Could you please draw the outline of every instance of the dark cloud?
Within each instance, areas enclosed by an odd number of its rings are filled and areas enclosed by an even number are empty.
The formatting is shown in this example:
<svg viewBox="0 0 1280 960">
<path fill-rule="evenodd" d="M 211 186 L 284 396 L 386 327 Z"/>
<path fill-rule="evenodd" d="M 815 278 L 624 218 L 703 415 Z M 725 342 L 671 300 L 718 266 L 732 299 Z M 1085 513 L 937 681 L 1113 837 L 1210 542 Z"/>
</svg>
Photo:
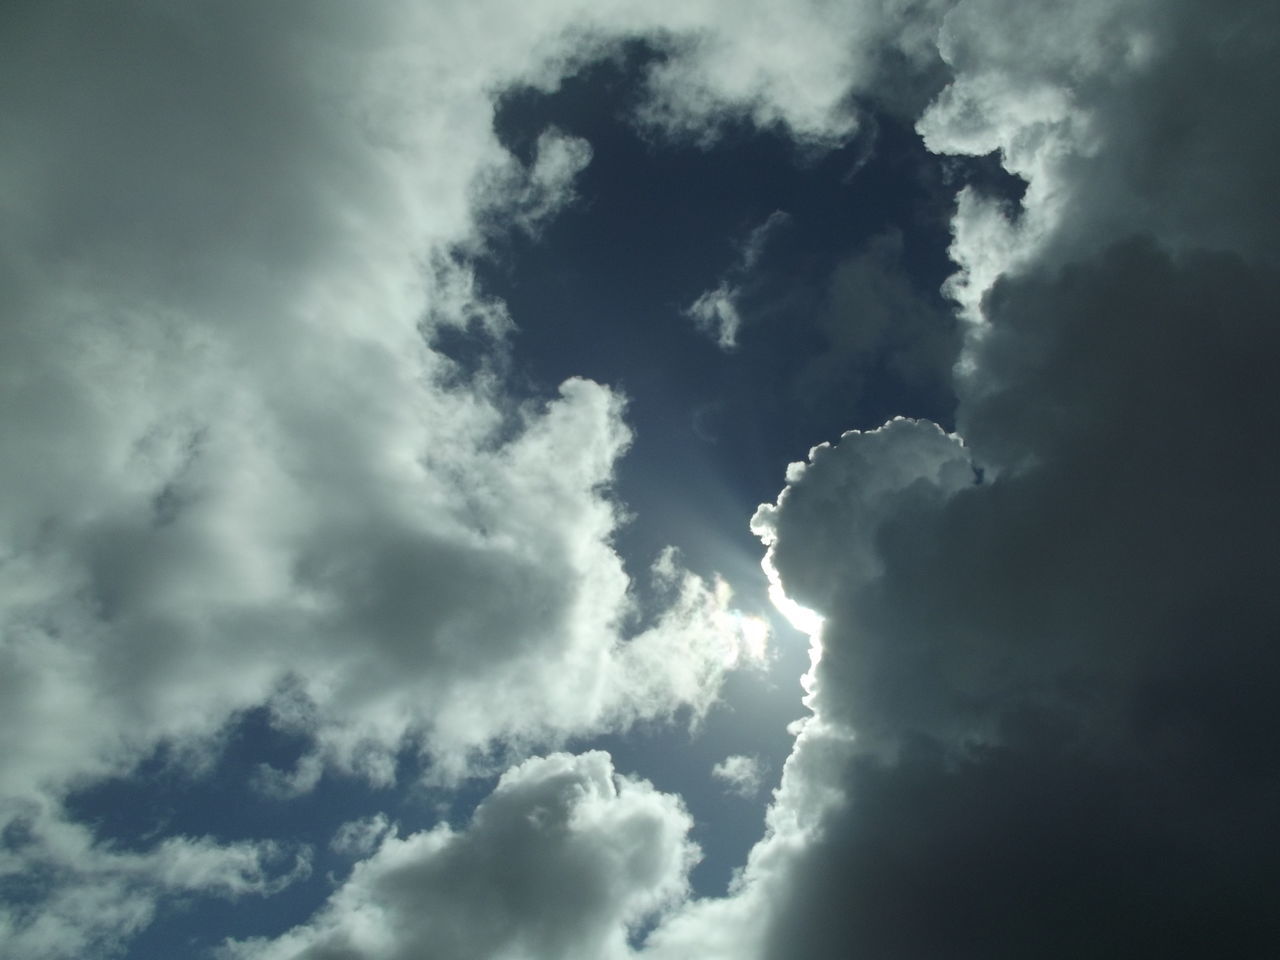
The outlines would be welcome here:
<svg viewBox="0 0 1280 960">
<path fill-rule="evenodd" d="M 1145 764 L 1115 763 L 1091 755 L 1088 747 L 1066 747 L 1055 736 L 1038 737 L 1025 730 L 1019 747 L 970 748 L 960 754 L 927 741 L 908 745 L 891 766 L 866 757 L 854 762 L 841 781 L 851 800 L 823 822 L 821 839 L 793 863 L 792 883 L 782 886 L 775 906 L 782 918 L 772 931 L 766 956 L 817 958 L 860 956 L 876 960 L 1027 957 L 1265 955 L 1280 928 L 1268 896 L 1277 861 L 1260 853 L 1275 782 L 1266 790 L 1194 788 Z"/>
<path fill-rule="evenodd" d="M 1280 426 L 1280 406 L 1270 389 L 1278 336 L 1270 319 L 1280 289 L 1273 275 L 1228 254 L 1166 254 L 1148 241 L 1131 241 L 1090 261 L 998 283 L 985 305 L 989 324 L 973 354 L 983 377 L 972 380 L 952 457 L 982 469 L 983 481 L 940 483 L 920 451 L 952 443 L 905 421 L 820 451 L 762 523 L 777 541 L 770 556 L 791 596 L 827 613 L 813 705 L 824 722 L 845 725 L 858 737 L 839 763 L 810 772 L 804 790 L 834 789 L 846 799 L 819 819 L 818 840 L 771 890 L 783 897 L 770 955 L 887 957 L 1258 953 L 1278 929 L 1262 891 L 1280 863 L 1267 821 L 1280 784 L 1280 756 L 1269 733 L 1280 720 L 1280 653 L 1274 643 L 1280 611 L 1267 582 L 1280 563 L 1280 524 L 1271 501 L 1280 468 L 1268 441 Z"/>
</svg>

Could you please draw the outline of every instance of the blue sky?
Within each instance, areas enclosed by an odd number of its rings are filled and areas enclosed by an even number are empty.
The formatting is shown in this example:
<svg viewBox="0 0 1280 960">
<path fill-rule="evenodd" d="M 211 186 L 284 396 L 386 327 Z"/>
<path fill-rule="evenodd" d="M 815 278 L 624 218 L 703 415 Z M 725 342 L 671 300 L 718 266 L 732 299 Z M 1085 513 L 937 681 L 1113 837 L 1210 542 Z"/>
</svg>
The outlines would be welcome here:
<svg viewBox="0 0 1280 960">
<path fill-rule="evenodd" d="M 1269 825 L 1280 778 L 1277 721 L 1275 434 L 1276 132 L 1261 120 L 1279 88 L 1276 14 L 1263 3 L 941 1 L 793 3 L 380 0 L 373 4 L 85 3 L 12 3 L 0 17 L 0 203 L 0 959 L 198 957 L 226 960 L 619 960 L 1260 955 L 1278 932 L 1267 894 L 1280 858 Z"/>
</svg>

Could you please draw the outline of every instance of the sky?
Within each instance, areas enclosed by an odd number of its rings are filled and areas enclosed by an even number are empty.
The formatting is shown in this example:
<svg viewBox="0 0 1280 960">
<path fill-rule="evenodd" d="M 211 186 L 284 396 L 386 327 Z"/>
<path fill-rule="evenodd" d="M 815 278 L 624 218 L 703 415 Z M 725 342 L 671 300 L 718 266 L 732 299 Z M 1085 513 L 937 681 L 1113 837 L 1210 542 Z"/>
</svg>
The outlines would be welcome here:
<svg viewBox="0 0 1280 960">
<path fill-rule="evenodd" d="M 1280 933 L 1280 750 L 1279 401 L 1280 198 L 1280 10 L 1261 0 L 795 0 L 369 0 L 11 1 L 0 17 L 0 960 L 770 960 L 1270 956 Z"/>
</svg>

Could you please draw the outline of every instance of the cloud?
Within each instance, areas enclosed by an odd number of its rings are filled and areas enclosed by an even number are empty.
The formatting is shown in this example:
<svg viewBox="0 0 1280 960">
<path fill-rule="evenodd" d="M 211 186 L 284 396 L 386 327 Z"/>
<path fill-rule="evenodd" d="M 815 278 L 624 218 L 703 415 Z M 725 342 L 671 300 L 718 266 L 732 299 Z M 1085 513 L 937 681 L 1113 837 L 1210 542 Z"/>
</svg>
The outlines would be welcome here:
<svg viewBox="0 0 1280 960">
<path fill-rule="evenodd" d="M 506 772 L 463 830 L 444 825 L 405 837 L 388 836 L 373 856 L 362 862 L 314 920 L 275 939 L 228 945 L 225 956 L 256 960 L 279 958 L 394 960 L 428 954 L 438 958 L 507 957 L 620 958 L 630 955 L 626 938 L 650 915 L 683 896 L 698 849 L 686 837 L 693 823 L 677 797 L 656 791 L 649 783 L 615 774 L 608 754 L 594 752 L 576 756 L 561 754 L 529 760 Z"/>
<path fill-rule="evenodd" d="M 270 896 L 310 873 L 310 852 L 304 848 L 290 850 L 271 842 L 221 844 L 209 838 L 168 837 L 136 852 L 116 849 L 96 842 L 90 829 L 28 806 L 9 811 L 0 849 L 0 871 L 6 878 L 7 909 L 0 913 L 0 957 L 110 956 L 116 954 L 132 936 L 152 921 L 159 898 L 196 895 L 234 900 L 246 896 Z"/>
<path fill-rule="evenodd" d="M 1267 839 L 1266 798 L 1280 780 L 1280 757 L 1264 733 L 1275 725 L 1276 657 L 1268 638 L 1279 613 L 1262 581 L 1277 562 L 1274 514 L 1265 503 L 1278 467 L 1257 445 L 1280 424 L 1280 408 L 1263 386 L 1275 336 L 1266 319 L 1277 292 L 1273 276 L 1222 253 L 1173 257 L 1135 242 L 1061 273 L 999 283 L 988 304 L 989 329 L 977 361 L 990 390 L 964 407 L 965 448 L 955 447 L 957 470 L 971 458 L 986 469 L 983 482 L 947 483 L 924 451 L 950 442 L 904 420 L 820 450 L 757 523 L 774 541 L 769 555 L 787 590 L 826 615 L 811 701 L 821 723 L 801 734 L 772 817 L 797 816 L 811 824 L 803 842 L 789 848 L 775 835 L 753 854 L 755 892 L 776 912 L 766 956 L 820 956 L 855 948 L 886 956 L 926 956 L 956 942 L 976 956 L 1073 955 L 1100 941 L 1113 953 L 1254 951 L 1276 931 L 1253 893 L 1280 853 Z"/>
<path fill-rule="evenodd" d="M 499 236 L 513 225 L 536 237 L 543 225 L 576 199 L 574 184 L 577 177 L 589 163 L 592 155 L 590 144 L 584 139 L 567 135 L 553 128 L 542 132 L 535 143 L 533 160 L 527 170 L 512 156 L 504 167 L 482 180 L 483 185 L 477 189 L 477 201 L 482 217 L 487 209 L 495 221 L 491 228 Z"/>
<path fill-rule="evenodd" d="M 30 9 L 15 23 L 6 96 L 21 147 L 2 171 L 18 198 L 8 224 L 6 366 L 5 545 L 5 792 L 21 795 L 83 775 L 119 769 L 163 737 L 209 737 L 235 712 L 282 695 L 307 700 L 326 755 L 337 764 L 385 779 L 388 752 L 408 729 L 424 726 L 432 751 L 455 759 L 505 734 L 557 735 L 677 706 L 650 646 L 723 650 L 673 639 L 707 627 L 724 593 L 687 579 L 676 614 L 628 646 L 629 582 L 609 541 L 621 513 L 607 491 L 614 464 L 629 443 L 622 398 L 603 386 L 572 379 L 549 401 L 519 406 L 484 372 L 469 381 L 426 343 L 432 326 L 483 319 L 493 337 L 509 322 L 499 308 L 474 297 L 466 268 L 446 251 L 478 242 L 472 189 L 513 166 L 491 131 L 493 91 L 519 78 L 549 84 L 559 68 L 555 18 L 530 50 L 523 17 L 496 34 L 445 13 L 426 24 L 419 8 L 387 5 L 356 21 L 319 7 L 287 22 L 248 5 L 166 14 L 131 5 L 80 17 Z M 581 141 L 548 131 L 532 167 L 513 191 L 485 197 L 529 227 L 567 200 L 589 150 Z"/>
<path fill-rule="evenodd" d="M 742 755 L 731 755 L 713 766 L 711 773 L 713 777 L 724 782 L 726 791 L 748 799 L 757 795 L 762 785 L 764 771 L 758 758 Z"/>
<path fill-rule="evenodd" d="M 6 407 L 4 535 L 10 751 L 5 790 L 21 793 L 77 775 L 120 769 L 161 737 L 209 736 L 233 712 L 267 701 L 300 677 L 331 756 L 341 765 L 385 778 L 385 746 L 419 723 L 439 753 L 462 753 L 506 732 L 517 717 L 482 702 L 486 688 L 513 683 L 511 702 L 552 730 L 585 730 L 633 709 L 635 697 L 587 678 L 623 675 L 602 667 L 623 642 L 613 627 L 628 618 L 627 580 L 608 542 L 619 513 L 606 492 L 613 464 L 629 442 L 620 399 L 602 386 L 571 380 L 560 398 L 518 408 L 491 375 L 461 383 L 454 364 L 428 347 L 432 327 L 480 322 L 496 337 L 511 324 L 500 306 L 484 301 L 451 251 L 473 249 L 502 207 L 528 230 L 572 198 L 572 180 L 590 156 L 583 141 L 546 131 L 531 169 L 520 173 L 492 133 L 493 98 L 507 84 L 549 87 L 617 39 L 660 28 L 674 43 L 665 67 L 704 76 L 717 111 L 741 102 L 817 139 L 841 135 L 853 52 L 833 39 L 857 19 L 819 6 L 770 22 L 768 45 L 759 48 L 762 25 L 707 1 L 659 17 L 645 5 L 554 3 L 461 15 L 456 8 L 386 2 L 355 18 L 326 6 L 288 17 L 238 3 L 162 13 L 134 4 L 74 17 L 55 4 L 11 11 L 3 100 L 17 144 L 0 173 L 10 186 L 6 270 Z M 656 76 L 652 95 L 687 119 L 702 109 Z M 746 83 L 722 66 L 751 50 L 759 77 Z"/>
<path fill-rule="evenodd" d="M 758 264 L 770 235 L 791 221 L 789 215 L 779 209 L 768 216 L 764 221 L 751 230 L 740 246 L 739 258 L 715 288 L 705 291 L 683 312 L 695 322 L 700 331 L 711 337 L 722 350 L 733 351 L 738 345 L 738 336 L 742 323 L 737 301 L 743 296 L 743 287 L 749 285 L 751 272 Z"/>
<path fill-rule="evenodd" d="M 641 112 L 642 119 L 664 133 L 709 142 L 730 122 L 745 119 L 759 128 L 782 127 L 800 144 L 820 148 L 844 142 L 856 131 L 860 120 L 852 94 L 881 98 L 899 107 L 914 102 L 927 89 L 939 55 L 931 37 L 948 4 L 926 0 L 872 0 L 836 5 L 807 1 L 783 9 L 761 0 L 726 7 L 713 2 L 686 4 L 667 10 L 657 26 L 673 35 L 669 57 L 649 77 L 650 97 Z"/>
<path fill-rule="evenodd" d="M 722 350 L 732 350 L 738 346 L 737 336 L 741 325 L 741 319 L 734 301 L 739 291 L 723 280 L 715 289 L 704 291 L 685 311 L 686 315 L 692 318 L 701 331 L 714 339 Z"/>
<path fill-rule="evenodd" d="M 670 599 L 651 627 L 632 635 L 632 585 L 611 542 L 622 513 L 608 486 L 630 439 L 621 395 L 583 379 L 527 403 L 507 395 L 493 368 L 468 376 L 429 345 L 438 326 L 482 326 L 497 349 L 513 319 L 476 289 L 465 259 L 496 228 L 536 229 L 567 202 L 590 147 L 551 130 L 523 170 L 492 133 L 493 97 L 517 82 L 548 88 L 623 37 L 650 36 L 662 52 L 638 118 L 655 135 L 705 140 L 742 119 L 823 147 L 857 129 L 856 95 L 909 111 L 946 83 L 918 124 L 935 152 L 999 156 L 1029 186 L 1018 210 L 969 190 L 958 199 L 950 290 L 969 321 L 957 379 L 957 436 L 905 419 L 817 447 L 755 519 L 771 572 L 793 601 L 818 612 L 810 706 L 760 842 L 727 899 L 688 902 L 664 916 L 645 949 L 661 956 L 1078 956 L 1082 951 L 1256 954 L 1276 933 L 1257 897 L 1279 856 L 1268 839 L 1275 788 L 1275 530 L 1274 267 L 1275 128 L 1256 119 L 1275 98 L 1274 17 L 1262 4 L 1019 3 L 724 4 L 573 3 L 276 8 L 11 5 L 0 38 L 0 107 L 7 119 L 0 257 L 0 373 L 7 430 L 0 436 L 0 740 L 5 879 L 25 883 L 0 920 L 14 956 L 116 951 L 173 893 L 267 894 L 304 873 L 304 852 L 176 837 L 124 854 L 58 810 L 69 786 L 130 768 L 160 742 L 178 743 L 197 764 L 240 711 L 265 704 L 315 744 L 299 769 L 262 777 L 287 794 L 331 768 L 387 783 L 401 745 L 420 742 L 442 776 L 457 775 L 495 742 L 517 750 L 710 703 L 745 639 L 725 591 L 660 556 L 652 573 Z M 588 756 L 542 758 L 511 769 L 468 827 L 386 837 L 316 918 L 279 939 L 236 945 L 243 956 L 626 956 L 628 934 L 683 896 L 693 853 L 680 803 Z M 909 338 L 916 306 L 889 274 L 873 292 L 893 308 L 866 329 Z M 860 299 L 891 258 L 879 247 L 838 276 L 832 296 Z M 695 302 L 722 344 L 737 335 L 732 281 Z M 379 841 L 352 828 L 349 850 Z"/>
<path fill-rule="evenodd" d="M 420 745 L 438 777 L 456 776 L 493 745 L 515 750 L 711 704 L 744 639 L 724 588 L 658 561 L 672 604 L 636 633 L 632 584 L 611 541 L 623 512 L 609 490 L 615 464 L 629 444 L 622 396 L 604 386 L 574 378 L 554 396 L 518 401 L 489 368 L 469 376 L 429 345 L 440 326 L 479 326 L 498 352 L 512 318 L 477 290 L 465 260 L 499 220 L 531 231 L 573 197 L 573 179 L 590 157 L 584 142 L 548 130 L 529 169 L 520 171 L 492 131 L 494 97 L 507 85 L 548 86 L 616 39 L 653 26 L 655 16 L 624 3 L 597 14 L 576 3 L 468 8 L 386 2 L 352 15 L 330 5 L 285 12 L 252 4 L 198 4 L 170 11 L 132 2 L 89 12 L 61 2 L 5 9 L 0 102 L 14 147 L 0 162 L 6 199 L 0 263 L 6 323 L 0 337 L 3 402 L 0 609 L 0 798 L 34 807 L 45 838 L 62 822 L 57 804 L 71 786 L 127 771 L 163 741 L 198 767 L 236 716 L 259 705 L 314 746 L 295 771 L 264 771 L 259 782 L 280 794 L 308 788 L 326 768 L 388 783 L 403 744 Z M 43 899 L 59 920 L 25 907 L 5 921 L 16 938 L 61 923 L 68 943 L 89 942 L 101 911 L 57 912 L 58 890 L 84 886 L 71 869 Z M 140 928 L 155 903 L 149 898 L 128 923 L 102 921 L 112 933 Z M 719 8 L 703 5 L 689 15 L 705 24 Z"/>
<path fill-rule="evenodd" d="M 330 848 L 338 853 L 356 857 L 366 857 L 376 849 L 384 836 L 393 826 L 384 814 L 376 814 L 365 818 L 349 821 L 341 825 L 330 842 Z"/>
<path fill-rule="evenodd" d="M 1155 17 L 1147 4 L 1103 0 L 1069 5 L 973 0 L 952 7 L 939 34 L 939 50 L 952 72 L 952 81 L 921 118 L 918 129 L 935 152 L 981 155 L 998 150 L 1006 168 L 1029 182 L 1017 224 L 1004 223 L 1004 239 L 995 230 L 1004 218 L 998 206 L 972 195 L 961 203 L 952 255 L 964 269 L 955 286 L 975 318 L 977 301 L 999 274 L 1044 257 L 1059 262 L 1090 255 L 1135 233 L 1151 234 L 1177 251 L 1205 247 L 1255 256 L 1277 256 L 1275 233 L 1255 199 L 1276 192 L 1276 131 L 1253 122 L 1250 104 L 1269 102 L 1279 92 L 1271 64 L 1275 16 L 1261 4 L 1239 1 L 1211 11 L 1190 1 L 1170 3 Z"/>
<path fill-rule="evenodd" d="M 1276 351 L 1274 234 L 1261 227 L 1256 201 L 1274 174 L 1269 137 L 1248 118 L 1276 81 L 1261 50 L 1275 42 L 1275 17 L 1250 3 L 1210 12 L 1194 5 L 1082 4 L 1068 8 L 978 1 L 954 6 L 938 38 L 954 79 L 920 122 L 931 149 L 976 154 L 999 150 L 1006 168 L 1029 180 L 1021 210 L 969 190 L 959 200 L 952 253 L 962 270 L 950 287 L 970 322 L 958 371 L 957 436 L 903 419 L 814 448 L 808 463 L 790 467 L 785 492 L 752 521 L 769 548 L 767 564 L 791 599 L 824 615 L 807 684 L 814 716 L 801 727 L 761 840 L 728 898 L 694 902 L 664 921 L 650 940 L 654 956 L 817 957 L 1045 956 L 1258 954 L 1280 933 L 1262 891 L 1280 859 L 1267 812 L 1280 779 L 1280 756 L 1267 733 L 1276 726 L 1276 606 L 1266 577 L 1277 565 L 1277 513 L 1269 501 L 1280 463 L 1268 448 L 1280 422 L 1280 406 L 1267 388 Z"/>
</svg>

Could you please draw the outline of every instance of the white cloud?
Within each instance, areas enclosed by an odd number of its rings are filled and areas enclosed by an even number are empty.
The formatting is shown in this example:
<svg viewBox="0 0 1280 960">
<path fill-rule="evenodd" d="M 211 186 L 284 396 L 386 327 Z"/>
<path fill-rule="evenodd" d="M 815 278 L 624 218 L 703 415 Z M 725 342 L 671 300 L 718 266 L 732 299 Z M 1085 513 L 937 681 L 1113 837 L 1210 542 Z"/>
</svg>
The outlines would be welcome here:
<svg viewBox="0 0 1280 960">
<path fill-rule="evenodd" d="M 636 697 L 587 679 L 605 674 L 626 686 L 626 672 L 607 668 L 627 606 L 627 582 L 608 542 L 617 514 L 604 489 L 627 437 L 618 399 L 599 386 L 573 381 L 545 410 L 515 410 L 485 377 L 458 387 L 452 364 L 422 343 L 420 326 L 483 320 L 495 334 L 509 322 L 498 305 L 470 299 L 466 270 L 448 266 L 447 250 L 480 242 L 475 219 L 501 201 L 530 230 L 572 196 L 572 179 L 590 155 L 582 140 L 546 132 L 531 171 L 520 177 L 492 133 L 493 95 L 520 81 L 547 88 L 613 38 L 659 28 L 676 42 L 669 68 L 703 76 L 717 108 L 734 102 L 783 119 L 803 137 L 832 138 L 848 128 L 842 104 L 856 52 L 835 39 L 859 20 L 821 6 L 761 22 L 708 1 L 659 12 L 646 5 L 426 6 L 386 2 L 356 16 L 320 6 L 289 20 L 252 6 L 198 6 L 175 14 L 127 4 L 109 14 L 63 15 L 49 3 L 6 31 L 4 102 L 16 144 L 0 171 L 14 198 L 6 220 L 6 408 L 18 428 L 6 434 L 4 538 L 8 755 L 4 790 L 21 793 L 74 775 L 119 768 L 160 737 L 208 735 L 235 711 L 270 698 L 291 675 L 300 676 L 333 759 L 383 777 L 386 747 L 409 725 L 426 722 L 440 751 L 466 751 L 508 731 L 517 715 L 481 701 L 492 684 L 514 684 L 510 700 L 548 730 L 583 730 L 635 709 Z M 702 108 L 656 79 L 664 109 L 690 119 Z M 486 198 L 473 191 L 496 177 L 513 187 Z M 759 74 L 745 81 L 726 65 L 751 61 Z M 646 689 L 655 710 L 678 701 Z"/>
<path fill-rule="evenodd" d="M 1069 4 L 969 0 L 949 10 L 939 36 L 939 49 L 954 75 L 951 83 L 922 116 L 918 127 L 930 149 L 944 153 L 983 154 L 998 150 L 1006 168 L 1029 182 L 1017 225 L 999 227 L 1000 209 L 970 196 L 956 219 L 957 240 L 951 252 L 968 277 L 961 277 L 972 317 L 995 278 L 1045 257 L 1054 262 L 1099 252 L 1106 245 L 1141 231 L 1176 249 L 1211 248 L 1275 257 L 1275 234 L 1256 200 L 1275 191 L 1276 131 L 1253 123 L 1247 103 L 1267 103 L 1280 91 L 1269 51 L 1276 24 L 1264 4 L 1237 3 L 1213 9 L 1191 2 L 1171 2 L 1157 11 L 1146 3 L 1105 0 Z"/>
<path fill-rule="evenodd" d="M 710 141 L 728 119 L 745 118 L 761 128 L 782 126 L 802 145 L 829 146 L 842 142 L 856 131 L 859 117 L 850 97 L 851 91 L 894 98 L 884 81 L 891 76 L 910 84 L 916 71 L 927 71 L 938 59 L 930 37 L 947 4 L 925 0 L 868 0 L 836 5 L 808 0 L 782 8 L 763 0 L 728 5 L 708 1 L 664 8 L 657 25 L 673 33 L 672 56 L 653 73 L 650 82 L 652 96 L 644 111 L 645 120 L 666 132 Z"/>
<path fill-rule="evenodd" d="M 226 955 L 247 960 L 330 958 L 393 960 L 428 955 L 446 960 L 467 957 L 509 958 L 544 957 L 591 960 L 629 957 L 628 936 L 644 919 L 685 895 L 688 872 L 699 855 L 687 836 L 693 822 L 677 798 L 656 791 L 648 782 L 615 775 L 608 754 L 596 752 L 575 756 L 560 754 L 530 760 L 508 771 L 463 830 L 442 826 L 402 838 L 389 836 L 372 857 L 361 863 L 314 920 L 272 941 L 252 941 L 228 946 Z"/>
<path fill-rule="evenodd" d="M 758 758 L 744 755 L 731 755 L 713 766 L 711 773 L 713 777 L 724 782 L 727 791 L 748 799 L 757 795 L 762 785 L 764 772 Z"/>
<path fill-rule="evenodd" d="M 516 410 L 485 376 L 460 385 L 451 363 L 424 344 L 420 325 L 484 321 L 496 336 L 508 322 L 499 307 L 472 299 L 465 271 L 439 258 L 450 245 L 476 243 L 472 187 L 512 165 L 491 132 L 493 93 L 518 79 L 548 85 L 569 63 L 557 32 L 579 14 L 576 5 L 550 5 L 542 13 L 478 17 L 390 4 L 354 18 L 326 7 L 287 23 L 253 7 L 197 8 L 167 15 L 126 4 L 108 18 L 61 16 L 48 4 L 12 32 L 5 98 L 23 149 L 9 155 L 1 175 L 16 188 L 10 226 L 5 408 L 15 424 L 4 449 L 5 723 L 5 792 L 22 795 L 70 777 L 120 768 L 161 737 L 211 736 L 233 712 L 300 689 L 328 758 L 385 778 L 387 752 L 409 726 L 425 724 L 431 748 L 456 760 L 500 735 L 553 736 L 679 705 L 668 680 L 705 704 L 725 656 L 720 639 L 684 642 L 722 624 L 723 593 L 689 579 L 662 628 L 628 644 L 617 630 L 629 611 L 628 581 L 609 542 L 619 515 L 606 487 L 629 438 L 620 398 L 602 386 L 573 380 L 547 405 Z M 590 150 L 579 140 L 547 132 L 532 169 L 506 202 L 517 220 L 532 227 L 567 199 Z M 689 664 L 665 665 L 645 649 L 693 650 Z"/>
<path fill-rule="evenodd" d="M 738 346 L 737 336 L 741 325 L 741 319 L 734 301 L 738 293 L 737 289 L 722 281 L 715 289 L 704 291 L 685 311 L 695 322 L 699 329 L 715 340 L 718 346 L 725 350 L 732 350 Z"/>
<path fill-rule="evenodd" d="M 482 180 L 482 185 L 477 191 L 477 201 L 482 217 L 487 210 L 497 222 L 491 228 L 499 234 L 514 225 L 537 237 L 542 225 L 576 199 L 574 184 L 577 177 L 589 163 L 592 155 L 590 144 L 584 139 L 567 135 L 553 128 L 542 132 L 537 140 L 532 164 L 527 170 L 512 156 L 505 166 Z"/>
</svg>

